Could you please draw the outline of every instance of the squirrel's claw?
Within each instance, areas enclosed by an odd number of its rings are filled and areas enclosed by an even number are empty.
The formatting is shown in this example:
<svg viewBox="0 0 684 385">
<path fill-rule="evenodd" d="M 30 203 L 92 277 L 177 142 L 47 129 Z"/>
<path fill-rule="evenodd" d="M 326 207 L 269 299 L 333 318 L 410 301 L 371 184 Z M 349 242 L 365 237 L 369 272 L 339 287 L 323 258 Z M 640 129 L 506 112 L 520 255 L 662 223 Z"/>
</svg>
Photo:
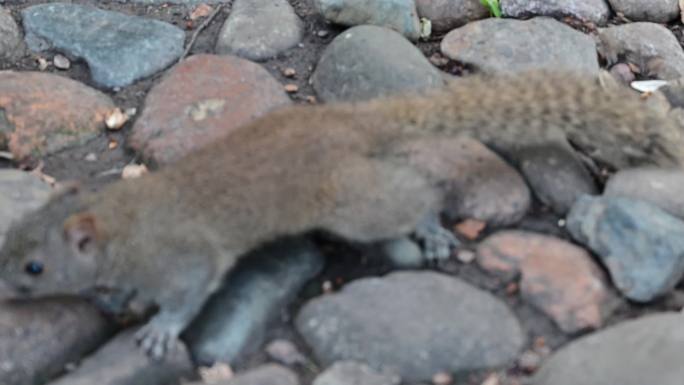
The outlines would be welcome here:
<svg viewBox="0 0 684 385">
<path fill-rule="evenodd" d="M 424 258 L 429 262 L 433 262 L 448 259 L 451 255 L 452 249 L 459 247 L 461 243 L 452 232 L 446 229 L 439 223 L 439 219 L 437 217 L 433 218 L 428 218 L 419 225 L 414 232 L 414 238 L 422 245 Z"/>
<path fill-rule="evenodd" d="M 170 352 L 174 350 L 177 344 L 178 333 L 174 332 L 174 328 L 169 328 L 168 326 L 160 325 L 153 319 L 136 332 L 135 338 L 137 343 L 146 353 L 150 357 L 156 360 L 161 360 Z"/>
</svg>

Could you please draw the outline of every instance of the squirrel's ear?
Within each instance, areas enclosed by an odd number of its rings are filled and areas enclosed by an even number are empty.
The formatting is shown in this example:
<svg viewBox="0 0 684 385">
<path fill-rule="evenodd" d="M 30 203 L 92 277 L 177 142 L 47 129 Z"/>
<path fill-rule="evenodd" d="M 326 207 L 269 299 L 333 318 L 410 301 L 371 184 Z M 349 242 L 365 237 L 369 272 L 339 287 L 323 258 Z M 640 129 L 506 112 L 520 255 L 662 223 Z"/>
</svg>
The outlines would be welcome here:
<svg viewBox="0 0 684 385">
<path fill-rule="evenodd" d="M 92 213 L 85 212 L 72 215 L 64 222 L 64 236 L 74 250 L 80 253 L 88 253 L 94 250 L 96 241 L 100 236 L 98 222 L 95 216 Z"/>
</svg>

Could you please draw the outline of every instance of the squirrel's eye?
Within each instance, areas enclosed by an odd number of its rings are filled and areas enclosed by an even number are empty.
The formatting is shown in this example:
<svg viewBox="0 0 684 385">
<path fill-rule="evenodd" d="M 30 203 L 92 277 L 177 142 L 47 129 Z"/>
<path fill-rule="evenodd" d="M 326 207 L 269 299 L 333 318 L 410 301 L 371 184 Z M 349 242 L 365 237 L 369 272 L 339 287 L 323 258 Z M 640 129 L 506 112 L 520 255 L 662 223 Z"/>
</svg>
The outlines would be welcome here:
<svg viewBox="0 0 684 385">
<path fill-rule="evenodd" d="M 44 268 L 42 263 L 33 261 L 32 262 L 28 262 L 25 266 L 25 270 L 27 274 L 34 275 L 39 275 L 43 272 Z"/>
</svg>

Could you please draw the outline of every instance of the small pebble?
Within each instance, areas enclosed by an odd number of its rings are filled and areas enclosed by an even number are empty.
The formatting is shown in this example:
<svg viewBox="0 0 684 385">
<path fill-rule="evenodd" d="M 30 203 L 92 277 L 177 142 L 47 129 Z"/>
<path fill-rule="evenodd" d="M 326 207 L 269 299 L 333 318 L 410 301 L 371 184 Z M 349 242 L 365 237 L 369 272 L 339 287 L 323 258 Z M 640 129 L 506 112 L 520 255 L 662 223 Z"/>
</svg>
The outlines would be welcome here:
<svg viewBox="0 0 684 385">
<path fill-rule="evenodd" d="M 307 359 L 300 353 L 295 345 L 290 341 L 282 339 L 277 339 L 268 344 L 265 349 L 270 358 L 285 365 L 290 366 L 297 364 L 306 363 Z"/>
<path fill-rule="evenodd" d="M 94 162 L 98 159 L 96 154 L 94 153 L 88 153 L 84 158 L 84 160 L 90 162 Z"/>
<path fill-rule="evenodd" d="M 285 77 L 292 78 L 296 76 L 296 71 L 294 68 L 288 67 L 283 70 L 283 74 Z"/>
<path fill-rule="evenodd" d="M 438 53 L 435 53 L 429 57 L 429 61 L 435 66 L 438 67 L 442 67 L 447 65 L 449 61 L 449 59 L 445 57 L 441 54 L 437 52 Z"/>
<path fill-rule="evenodd" d="M 124 167 L 122 171 L 122 176 L 121 174 L 122 179 L 133 179 L 138 178 L 142 176 L 148 172 L 147 166 L 143 165 L 132 164 Z"/>
<path fill-rule="evenodd" d="M 229 381 L 235 377 L 234 373 L 232 369 L 228 364 L 222 363 L 217 363 L 210 367 L 200 367 L 198 371 L 203 383 L 210 384 L 219 382 L 224 381 Z"/>
<path fill-rule="evenodd" d="M 55 55 L 53 59 L 53 63 L 56 68 L 64 70 L 68 70 L 71 66 L 70 60 L 66 57 L 64 55 L 58 54 L 56 55 Z"/>
<path fill-rule="evenodd" d="M 500 382 L 499 377 L 496 373 L 489 375 L 482 383 L 481 385 L 500 385 Z"/>
<path fill-rule="evenodd" d="M 193 21 L 203 17 L 209 16 L 213 10 L 214 9 L 210 6 L 206 4 L 200 4 L 193 10 L 189 17 Z"/>
<path fill-rule="evenodd" d="M 299 87 L 295 84 L 288 84 L 284 86 L 284 90 L 288 93 L 295 93 L 299 91 Z"/>
<path fill-rule="evenodd" d="M 440 373 L 436 373 L 432 378 L 432 381 L 434 385 L 449 385 L 453 383 L 453 378 L 449 373 L 443 372 L 438 372 Z"/>
<path fill-rule="evenodd" d="M 611 67 L 610 72 L 616 80 L 618 80 L 621 84 L 628 85 L 636 79 L 635 75 L 631 68 L 629 64 L 623 63 L 618 63 Z"/>
<path fill-rule="evenodd" d="M 467 219 L 455 225 L 455 230 L 469 240 L 474 240 L 478 238 L 481 233 L 486 227 L 486 223 L 482 221 L 474 219 Z"/>
<path fill-rule="evenodd" d="M 323 38 L 327 37 L 329 35 L 329 31 L 325 30 L 320 30 L 316 33 L 318 37 Z"/>
<path fill-rule="evenodd" d="M 476 257 L 476 253 L 470 250 L 460 249 L 457 254 L 457 259 L 462 263 L 466 264 L 470 263 L 474 261 Z"/>
<path fill-rule="evenodd" d="M 40 71 L 44 71 L 48 68 L 49 64 L 47 60 L 45 58 L 39 57 L 36 59 L 38 63 L 38 68 Z"/>
<path fill-rule="evenodd" d="M 525 351 L 518 359 L 518 367 L 528 374 L 533 373 L 538 370 L 539 366 L 540 366 L 542 361 L 542 357 L 537 353 L 533 351 Z"/>
<path fill-rule="evenodd" d="M 108 115 L 105 120 L 105 124 L 108 129 L 114 131 L 121 129 L 128 120 L 129 119 L 128 115 L 124 113 L 121 109 L 117 108 L 112 111 Z"/>
</svg>

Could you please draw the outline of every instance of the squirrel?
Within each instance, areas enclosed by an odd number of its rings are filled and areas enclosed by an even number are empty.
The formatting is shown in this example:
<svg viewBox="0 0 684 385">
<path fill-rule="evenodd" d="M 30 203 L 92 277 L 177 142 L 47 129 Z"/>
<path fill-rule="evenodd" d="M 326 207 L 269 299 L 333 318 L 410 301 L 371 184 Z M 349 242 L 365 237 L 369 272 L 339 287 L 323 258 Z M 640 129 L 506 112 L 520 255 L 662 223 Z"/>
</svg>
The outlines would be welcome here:
<svg viewBox="0 0 684 385">
<path fill-rule="evenodd" d="M 534 72 L 526 74 L 487 77 L 473 76 L 459 80 L 449 86 L 418 95 L 388 97 L 364 102 L 290 107 L 273 112 L 192 153 L 175 164 L 135 180 L 120 180 L 95 193 L 66 191 L 10 227 L 0 254 L 0 278 L 22 297 L 68 294 L 108 293 L 112 309 L 134 300 L 156 306 L 158 310 L 138 332 L 137 341 L 152 357 L 161 358 L 174 346 L 178 337 L 241 256 L 261 244 L 281 237 L 321 230 L 355 241 L 366 242 L 397 238 L 421 228 L 427 244 L 433 244 L 433 257 L 441 257 L 456 244 L 452 233 L 435 225 L 434 216 L 459 197 L 449 195 L 447 177 L 417 160 L 421 151 L 430 151 L 435 142 L 457 144 L 461 135 L 471 136 L 507 156 L 526 146 L 542 146 L 562 135 L 577 149 L 606 167 L 615 169 L 650 164 L 665 167 L 681 167 L 684 163 L 684 139 L 681 127 L 663 111 L 649 107 L 628 89 L 608 91 L 594 79 L 563 73 Z"/>
</svg>

